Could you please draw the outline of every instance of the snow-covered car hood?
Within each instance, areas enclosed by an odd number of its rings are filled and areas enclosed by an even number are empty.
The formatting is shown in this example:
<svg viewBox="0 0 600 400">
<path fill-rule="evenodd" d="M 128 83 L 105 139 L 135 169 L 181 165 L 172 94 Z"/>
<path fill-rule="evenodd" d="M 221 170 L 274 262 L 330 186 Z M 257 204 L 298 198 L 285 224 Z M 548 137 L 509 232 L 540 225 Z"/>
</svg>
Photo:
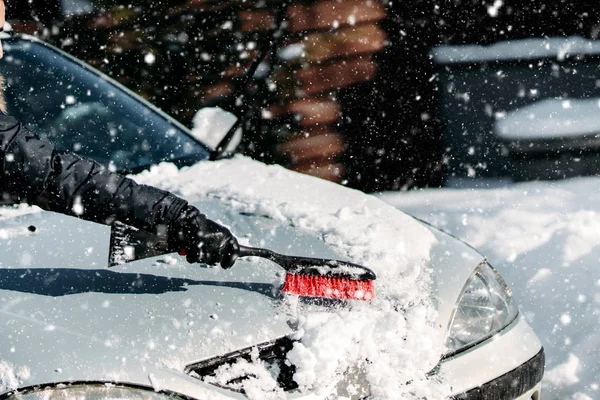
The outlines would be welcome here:
<svg viewBox="0 0 600 400">
<path fill-rule="evenodd" d="M 425 374 L 438 363 L 451 311 L 466 280 L 481 259 L 476 252 L 452 238 L 433 230 L 373 197 L 329 183 L 239 158 L 217 163 L 204 163 L 179 171 L 166 164 L 135 178 L 139 181 L 162 186 L 188 198 L 206 214 L 230 227 L 243 243 L 267 247 L 283 253 L 347 259 L 372 267 L 378 274 L 375 302 L 333 309 L 301 302 L 278 293 L 284 274 L 276 265 L 261 259 L 242 259 L 230 270 L 189 265 L 177 257 L 164 256 L 107 269 L 109 228 L 104 226 L 30 208 L 6 209 L 0 212 L 0 246 L 2 250 L 0 274 L 1 322 L 0 332 L 0 389 L 5 390 L 15 386 L 71 381 L 114 381 L 165 388 L 197 396 L 204 385 L 182 373 L 187 365 L 294 333 L 300 340 L 288 356 L 299 367 L 295 378 L 302 388 L 323 393 L 347 368 L 362 363 L 372 389 L 388 396 L 411 393 L 432 395 L 433 385 L 425 381 Z M 409 388 L 403 383 L 413 381 Z"/>
</svg>

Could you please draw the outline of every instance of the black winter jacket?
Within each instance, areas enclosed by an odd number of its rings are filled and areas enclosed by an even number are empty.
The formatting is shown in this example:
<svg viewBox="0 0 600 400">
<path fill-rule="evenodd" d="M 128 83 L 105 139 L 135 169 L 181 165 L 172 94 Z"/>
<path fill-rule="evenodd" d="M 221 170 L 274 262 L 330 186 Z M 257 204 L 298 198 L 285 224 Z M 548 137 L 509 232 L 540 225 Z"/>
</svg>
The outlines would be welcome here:
<svg viewBox="0 0 600 400">
<path fill-rule="evenodd" d="M 161 225 L 168 225 L 179 217 L 187 202 L 167 192 L 148 186 L 140 185 L 129 179 L 116 173 L 111 172 L 99 164 L 71 153 L 58 151 L 52 143 L 39 137 L 27 129 L 16 118 L 0 114 L 0 190 L 5 200 L 28 203 L 39 206 L 44 209 L 75 216 L 99 223 L 110 224 L 115 219 L 148 231 L 157 232 Z"/>
</svg>

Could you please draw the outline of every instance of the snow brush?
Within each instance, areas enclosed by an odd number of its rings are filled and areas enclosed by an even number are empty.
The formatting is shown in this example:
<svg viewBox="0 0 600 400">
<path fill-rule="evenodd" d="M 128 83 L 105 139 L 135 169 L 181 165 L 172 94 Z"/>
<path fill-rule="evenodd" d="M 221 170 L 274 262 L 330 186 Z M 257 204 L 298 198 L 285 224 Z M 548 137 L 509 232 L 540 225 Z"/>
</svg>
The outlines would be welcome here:
<svg viewBox="0 0 600 400">
<path fill-rule="evenodd" d="M 284 285 L 280 291 L 304 297 L 313 297 L 344 300 L 374 300 L 374 281 L 377 275 L 368 268 L 350 262 L 326 259 L 290 256 L 277 253 L 268 249 L 256 248 L 239 245 L 232 257 L 236 259 L 240 257 L 259 257 L 267 259 L 279 265 L 287 271 Z M 109 267 L 115 266 L 142 259 L 173 253 L 182 253 L 179 249 L 169 248 L 166 238 L 144 231 L 116 221 L 112 224 L 111 231 L 109 254 Z"/>
</svg>

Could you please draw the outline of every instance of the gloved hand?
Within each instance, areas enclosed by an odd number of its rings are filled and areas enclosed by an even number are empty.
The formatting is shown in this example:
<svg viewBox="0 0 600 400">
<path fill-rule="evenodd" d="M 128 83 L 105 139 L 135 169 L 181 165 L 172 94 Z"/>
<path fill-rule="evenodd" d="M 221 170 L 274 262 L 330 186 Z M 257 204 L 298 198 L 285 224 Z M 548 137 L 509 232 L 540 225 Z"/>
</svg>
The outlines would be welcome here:
<svg viewBox="0 0 600 400">
<path fill-rule="evenodd" d="M 168 239 L 170 248 L 177 249 L 181 255 L 186 254 L 186 260 L 190 263 L 205 263 L 211 265 L 220 264 L 222 268 L 228 269 L 235 263 L 238 246 L 238 242 L 228 229 L 206 218 L 197 208 L 188 205 L 183 210 L 179 218 L 172 223 L 168 228 Z"/>
</svg>

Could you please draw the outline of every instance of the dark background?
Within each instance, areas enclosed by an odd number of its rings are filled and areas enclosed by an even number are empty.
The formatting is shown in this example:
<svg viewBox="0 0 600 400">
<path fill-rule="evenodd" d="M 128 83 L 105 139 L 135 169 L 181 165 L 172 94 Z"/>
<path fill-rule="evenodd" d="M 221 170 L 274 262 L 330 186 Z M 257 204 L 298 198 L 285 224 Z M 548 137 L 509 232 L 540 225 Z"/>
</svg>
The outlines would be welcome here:
<svg viewBox="0 0 600 400">
<path fill-rule="evenodd" d="M 344 157 L 347 185 L 366 191 L 432 186 L 439 186 L 442 177 L 444 152 L 440 142 L 441 123 L 437 110 L 436 71 L 428 55 L 431 48 L 440 44 L 491 43 L 502 40 L 535 37 L 576 35 L 596 39 L 600 32 L 600 4 L 572 0 L 566 1 L 525 1 L 505 0 L 495 17 L 487 12 L 493 1 L 472 0 L 468 1 L 387 1 L 388 18 L 383 24 L 389 38 L 389 46 L 378 55 L 379 73 L 374 81 L 343 90 L 338 97 L 344 107 L 344 117 L 340 127 L 346 137 L 349 148 Z M 8 0 L 7 5 L 9 19 L 37 19 L 46 25 L 62 19 L 58 1 L 40 0 Z M 146 1 L 150 10 L 161 1 Z M 137 0 L 136 5 L 145 1 Z"/>
<path fill-rule="evenodd" d="M 346 135 L 351 141 L 349 185 L 368 191 L 417 187 L 436 186 L 441 183 L 444 151 L 440 142 L 441 123 L 437 109 L 436 71 L 428 55 L 431 48 L 440 44 L 465 44 L 472 43 L 487 44 L 504 40 L 537 37 L 569 36 L 576 35 L 596 40 L 600 29 L 600 6 L 596 3 L 569 1 L 522 1 L 506 0 L 495 18 L 489 15 L 488 8 L 494 2 L 472 1 L 421 1 L 388 3 L 389 17 L 384 26 L 389 36 L 390 45 L 379 57 L 381 70 L 377 79 L 371 83 L 345 92 L 347 107 L 346 111 L 354 122 L 346 124 Z M 357 103 L 350 100 L 362 97 L 372 100 Z"/>
</svg>

